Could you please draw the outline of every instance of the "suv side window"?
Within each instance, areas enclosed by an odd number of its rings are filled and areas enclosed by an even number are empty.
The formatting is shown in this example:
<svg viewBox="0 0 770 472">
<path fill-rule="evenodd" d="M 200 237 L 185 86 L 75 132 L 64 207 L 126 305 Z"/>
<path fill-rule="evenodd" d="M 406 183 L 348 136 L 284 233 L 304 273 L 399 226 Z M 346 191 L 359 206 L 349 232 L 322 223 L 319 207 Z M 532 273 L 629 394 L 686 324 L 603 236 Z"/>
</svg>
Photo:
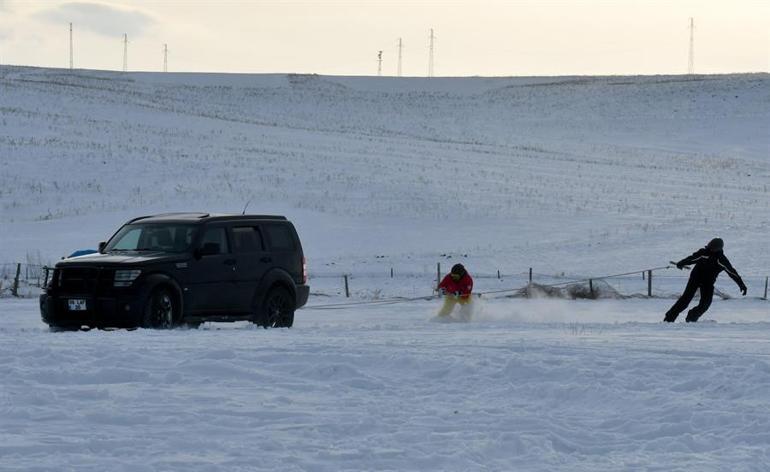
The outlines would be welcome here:
<svg viewBox="0 0 770 472">
<path fill-rule="evenodd" d="M 295 242 L 291 230 L 287 225 L 273 224 L 266 226 L 266 231 L 270 244 L 272 250 L 279 251 L 292 251 L 296 249 Z"/>
<path fill-rule="evenodd" d="M 224 227 L 214 227 L 207 229 L 200 243 L 200 247 L 204 247 L 208 243 L 213 243 L 218 244 L 220 249 L 219 254 L 224 254 L 229 253 L 229 247 L 226 234 L 226 231 Z"/>
<path fill-rule="evenodd" d="M 232 229 L 234 253 L 251 253 L 263 251 L 263 243 L 262 236 L 258 229 L 254 227 L 234 227 Z"/>
</svg>

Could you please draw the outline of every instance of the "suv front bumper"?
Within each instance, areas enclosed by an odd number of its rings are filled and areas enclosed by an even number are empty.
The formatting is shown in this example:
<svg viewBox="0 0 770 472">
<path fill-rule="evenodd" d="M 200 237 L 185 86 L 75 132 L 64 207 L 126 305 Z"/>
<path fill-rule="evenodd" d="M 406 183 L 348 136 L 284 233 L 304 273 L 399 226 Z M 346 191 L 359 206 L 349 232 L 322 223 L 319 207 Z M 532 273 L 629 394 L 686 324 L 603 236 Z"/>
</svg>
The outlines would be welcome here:
<svg viewBox="0 0 770 472">
<path fill-rule="evenodd" d="M 52 294 L 44 293 L 39 298 L 42 321 L 52 327 L 77 328 L 85 325 L 93 327 L 135 327 L 141 325 L 143 301 L 135 295 L 117 296 L 99 296 L 75 294 Z M 86 310 L 73 311 L 69 309 L 69 300 L 86 300 Z"/>
</svg>

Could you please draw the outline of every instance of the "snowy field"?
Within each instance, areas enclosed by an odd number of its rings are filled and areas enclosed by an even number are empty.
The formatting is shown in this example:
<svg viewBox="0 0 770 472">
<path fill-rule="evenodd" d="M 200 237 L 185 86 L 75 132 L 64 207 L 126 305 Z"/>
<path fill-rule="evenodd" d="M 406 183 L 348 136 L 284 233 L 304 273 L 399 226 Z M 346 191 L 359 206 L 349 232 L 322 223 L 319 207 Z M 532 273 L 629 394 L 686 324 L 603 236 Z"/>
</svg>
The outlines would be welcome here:
<svg viewBox="0 0 770 472">
<path fill-rule="evenodd" d="M 301 311 L 292 330 L 265 330 L 245 324 L 206 324 L 199 330 L 50 333 L 39 323 L 35 301 L 0 301 L 4 321 L 0 331 L 0 462 L 3 471 L 66 470 L 90 471 L 217 470 L 375 470 L 682 471 L 766 471 L 770 466 L 770 334 L 765 302 L 750 300 L 717 301 L 712 310 L 728 322 L 664 325 L 658 321 L 668 302 L 653 300 L 574 302 L 506 299 L 479 302 L 478 315 L 472 323 L 437 323 L 430 320 L 436 302 L 416 302 L 393 306 L 329 311 Z"/>
<path fill-rule="evenodd" d="M 770 267 L 770 75 L 762 74 L 711 76 L 495 78 L 391 78 L 284 75 L 113 73 L 0 66 L 0 263 L 50 264 L 77 249 L 92 248 L 132 216 L 173 211 L 249 212 L 287 215 L 296 224 L 310 265 L 312 306 L 430 295 L 437 269 L 462 261 L 476 277 L 477 291 L 489 292 L 522 287 L 532 266 L 536 282 L 547 284 L 658 267 L 687 256 L 716 235 L 726 239 L 726 253 L 750 287 L 745 299 L 725 275 L 717 282 L 719 296 L 701 323 L 665 325 L 659 321 L 685 284 L 687 272 L 656 270 L 653 299 L 554 300 L 482 297 L 470 323 L 435 323 L 436 300 L 329 310 L 301 309 L 291 330 L 261 330 L 246 324 L 204 324 L 200 330 L 51 332 L 40 322 L 36 299 L 0 299 L 0 471 L 310 470 L 763 471 L 770 468 L 770 302 L 760 299 Z M 645 295 L 647 282 L 638 274 L 594 283 L 603 294 Z M 351 298 L 345 298 L 342 274 L 350 274 Z"/>
<path fill-rule="evenodd" d="M 391 265 L 401 270 L 431 270 L 443 254 L 468 255 L 469 269 L 515 273 L 533 266 L 538 272 L 600 275 L 658 266 L 689 254 L 715 236 L 725 238 L 727 253 L 743 275 L 769 276 L 770 190 L 770 78 L 767 74 L 705 76 L 497 78 L 394 78 L 285 75 L 117 73 L 0 66 L 0 213 L 0 262 L 53 261 L 77 249 L 93 247 L 130 217 L 154 212 L 195 210 L 239 213 L 250 200 L 249 212 L 286 214 L 299 228 L 312 273 L 370 270 Z"/>
</svg>

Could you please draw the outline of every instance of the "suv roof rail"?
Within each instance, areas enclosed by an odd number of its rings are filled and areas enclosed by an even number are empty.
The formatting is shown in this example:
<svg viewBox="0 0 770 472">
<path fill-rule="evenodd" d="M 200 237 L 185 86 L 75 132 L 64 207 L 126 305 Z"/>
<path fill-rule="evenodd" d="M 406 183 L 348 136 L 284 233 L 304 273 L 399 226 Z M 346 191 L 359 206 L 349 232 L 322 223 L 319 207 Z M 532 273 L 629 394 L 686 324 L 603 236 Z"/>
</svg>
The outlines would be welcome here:
<svg viewBox="0 0 770 472">
<path fill-rule="evenodd" d="M 248 215 L 232 215 L 237 217 L 239 217 L 237 216 L 257 219 L 269 219 L 282 220 L 286 220 L 288 219 L 284 216 L 280 215 L 250 215 L 246 214 Z"/>
<path fill-rule="evenodd" d="M 209 216 L 211 219 L 224 220 L 240 220 L 247 219 L 272 220 L 276 220 L 287 221 L 287 218 L 285 216 L 277 215 L 270 215 L 240 214 L 214 214 Z"/>
<path fill-rule="evenodd" d="M 147 218 L 151 217 L 151 215 L 146 215 L 144 216 L 136 217 L 129 220 L 126 224 L 134 223 L 134 222 Z"/>
<path fill-rule="evenodd" d="M 147 215 L 134 218 L 128 221 L 129 224 L 138 221 L 149 218 L 164 217 L 183 216 L 187 216 L 194 217 L 200 219 L 210 216 L 210 213 L 186 212 L 170 212 L 166 213 L 151 215 Z"/>
<path fill-rule="evenodd" d="M 176 217 L 185 220 L 191 220 L 226 221 L 249 220 L 265 220 L 288 221 L 287 217 L 281 215 L 229 214 L 217 214 L 190 212 L 170 212 L 160 214 L 140 216 L 130 220 L 125 224 L 130 224 L 149 219 L 173 219 Z"/>
</svg>

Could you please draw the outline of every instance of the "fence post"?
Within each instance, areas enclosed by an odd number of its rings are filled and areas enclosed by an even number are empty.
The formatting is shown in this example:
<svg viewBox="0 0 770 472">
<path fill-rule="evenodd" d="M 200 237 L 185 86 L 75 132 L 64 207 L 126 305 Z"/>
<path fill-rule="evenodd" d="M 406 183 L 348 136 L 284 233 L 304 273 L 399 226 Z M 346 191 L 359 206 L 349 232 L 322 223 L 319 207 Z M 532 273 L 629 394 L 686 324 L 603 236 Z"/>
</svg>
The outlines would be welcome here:
<svg viewBox="0 0 770 472">
<path fill-rule="evenodd" d="M 648 297 L 652 297 L 652 270 L 648 270 L 647 277 L 648 275 L 648 280 L 647 278 L 648 284 Z"/>
<path fill-rule="evenodd" d="M 441 266 L 440 262 L 438 263 L 437 264 L 437 283 L 436 281 L 437 287 L 441 282 Z"/>
<path fill-rule="evenodd" d="M 12 294 L 14 297 L 18 297 L 19 279 L 20 279 L 21 265 L 22 264 L 18 263 L 12 289 Z"/>
<path fill-rule="evenodd" d="M 765 286 L 764 295 L 764 299 L 767 300 L 768 296 L 768 277 L 766 277 Z"/>
<path fill-rule="evenodd" d="M 393 278 L 394 278 L 394 270 L 392 267 L 390 270 L 390 277 Z"/>
<path fill-rule="evenodd" d="M 497 271 L 497 278 L 500 279 L 501 279 L 501 276 L 499 268 Z"/>
<path fill-rule="evenodd" d="M 589 279 L 589 289 L 591 298 L 595 297 L 594 296 L 594 292 L 593 283 L 592 279 Z"/>
<path fill-rule="evenodd" d="M 529 268 L 529 284 L 532 284 L 533 278 L 533 269 L 531 268 Z"/>
<path fill-rule="evenodd" d="M 349 288 L 348 275 L 346 274 L 345 273 L 344 278 L 345 290 L 346 298 L 349 298 L 350 294 L 349 293 Z"/>
</svg>

